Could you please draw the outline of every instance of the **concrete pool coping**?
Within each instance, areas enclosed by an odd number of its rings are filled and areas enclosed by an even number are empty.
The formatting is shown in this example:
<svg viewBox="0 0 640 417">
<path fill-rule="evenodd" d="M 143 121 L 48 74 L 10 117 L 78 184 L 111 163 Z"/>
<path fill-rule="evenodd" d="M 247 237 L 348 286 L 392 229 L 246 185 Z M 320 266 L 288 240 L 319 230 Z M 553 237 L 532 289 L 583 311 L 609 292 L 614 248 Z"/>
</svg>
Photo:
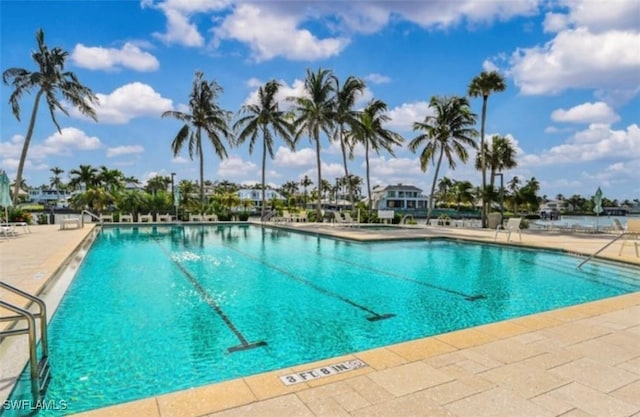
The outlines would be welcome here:
<svg viewBox="0 0 640 417">
<path fill-rule="evenodd" d="M 162 395 L 83 413 L 84 416 L 196 416 L 293 415 L 308 416 L 431 415 L 471 416 L 494 415 L 586 416 L 590 415 L 629 416 L 640 412 L 640 292 L 617 297 L 356 353 L 345 356 Z M 4 240 L 0 243 L 3 280 L 38 294 L 57 269 L 66 262 L 91 232 L 91 228 L 60 231 L 50 226 L 34 226 L 32 234 Z M 494 242 L 494 231 L 425 226 L 390 230 L 358 230 L 352 227 L 297 223 L 283 226 L 309 233 L 326 234 L 346 239 L 373 240 L 440 237 L 487 242 Z M 571 233 L 524 231 L 522 245 L 580 253 L 592 253 L 614 237 Z M 360 369 L 294 385 L 287 386 L 277 377 L 355 358 L 363 360 L 368 366 Z M 622 257 L 616 256 L 620 245 L 616 244 L 602 253 L 605 258 L 640 265 L 632 248 L 628 246 Z M 1 342 L 0 355 L 7 353 Z"/>
</svg>

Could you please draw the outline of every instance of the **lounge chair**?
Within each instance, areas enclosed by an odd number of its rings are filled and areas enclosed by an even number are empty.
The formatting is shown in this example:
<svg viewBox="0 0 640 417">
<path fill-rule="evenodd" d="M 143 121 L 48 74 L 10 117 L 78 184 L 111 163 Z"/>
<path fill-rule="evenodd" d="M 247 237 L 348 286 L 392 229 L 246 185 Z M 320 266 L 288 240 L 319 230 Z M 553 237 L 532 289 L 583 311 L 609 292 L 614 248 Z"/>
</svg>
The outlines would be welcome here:
<svg viewBox="0 0 640 417">
<path fill-rule="evenodd" d="M 495 236 L 494 240 L 497 240 L 498 234 L 502 232 L 507 234 L 507 242 L 509 242 L 511 238 L 511 233 L 517 232 L 521 242 L 522 240 L 521 231 L 520 227 L 522 220 L 522 217 L 517 218 L 512 218 L 508 219 L 506 226 L 498 225 L 496 229 Z"/>
<path fill-rule="evenodd" d="M 627 245 L 634 246 L 635 250 L 636 257 L 640 257 L 639 246 L 640 248 L 640 219 L 628 219 L 625 234 L 622 238 L 622 242 L 620 247 L 619 256 L 621 256 L 624 248 Z"/>
<path fill-rule="evenodd" d="M 100 222 L 113 222 L 113 215 L 110 215 L 102 214 L 99 216 Z"/>
<path fill-rule="evenodd" d="M 344 211 L 342 214 L 347 223 L 356 224 L 357 224 L 357 220 L 353 219 L 350 214 L 351 213 Z"/>
<path fill-rule="evenodd" d="M 172 221 L 172 217 L 170 214 L 166 214 L 164 215 L 158 214 L 157 217 L 157 221 L 160 222 L 170 222 Z"/>
<path fill-rule="evenodd" d="M 11 224 L 2 224 L 0 227 L 0 235 L 6 237 L 14 237 L 18 235 L 17 231 L 16 231 L 14 226 Z"/>
<path fill-rule="evenodd" d="M 218 221 L 218 218 L 216 214 L 208 214 L 202 216 L 202 220 L 206 222 L 213 222 Z"/>
<path fill-rule="evenodd" d="M 69 226 L 75 226 L 75 228 L 79 228 L 78 229 L 82 227 L 82 222 L 80 217 L 69 217 L 61 220 L 60 226 L 60 230 L 66 229 Z"/>
<path fill-rule="evenodd" d="M 203 221 L 203 216 L 198 214 L 189 214 L 189 221 L 192 222 L 199 222 Z"/>
<path fill-rule="evenodd" d="M 153 222 L 153 215 L 149 213 L 150 214 L 140 214 L 138 217 L 139 222 Z"/>
<path fill-rule="evenodd" d="M 336 223 L 339 224 L 347 225 L 351 225 L 355 224 L 355 222 L 351 217 L 349 213 L 343 213 L 336 211 L 335 214 Z"/>
<path fill-rule="evenodd" d="M 121 214 L 119 218 L 120 222 L 127 222 L 132 223 L 133 221 L 133 215 L 131 214 Z"/>
</svg>

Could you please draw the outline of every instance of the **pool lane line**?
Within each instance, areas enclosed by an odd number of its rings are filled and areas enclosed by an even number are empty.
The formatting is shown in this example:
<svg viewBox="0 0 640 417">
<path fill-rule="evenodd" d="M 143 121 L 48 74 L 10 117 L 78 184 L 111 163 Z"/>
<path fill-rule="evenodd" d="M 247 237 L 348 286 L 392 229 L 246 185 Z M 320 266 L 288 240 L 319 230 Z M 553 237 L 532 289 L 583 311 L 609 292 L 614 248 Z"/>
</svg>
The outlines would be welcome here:
<svg viewBox="0 0 640 417">
<path fill-rule="evenodd" d="M 180 270 L 184 274 L 200 295 L 207 303 L 218 315 L 240 342 L 240 345 L 232 346 L 227 349 L 229 353 L 246 350 L 267 345 L 267 341 L 261 341 L 249 343 L 243 335 L 237 328 L 228 316 L 224 312 L 220 306 L 206 291 L 192 274 L 179 262 L 172 258 L 170 253 L 162 246 L 158 240 L 154 239 L 154 241 L 158 244 L 168 257 Z"/>
<path fill-rule="evenodd" d="M 431 284 L 415 279 L 370 267 L 336 257 L 323 255 L 323 257 L 350 265 L 383 275 L 393 278 L 413 283 L 430 288 L 435 289 L 459 296 L 463 297 L 466 301 L 474 301 L 488 298 L 482 294 L 471 295 L 455 290 Z"/>
<path fill-rule="evenodd" d="M 254 256 L 223 243 L 224 246 L 242 255 L 252 259 L 296 281 L 308 286 L 325 295 L 335 298 L 372 315 L 366 318 L 369 321 L 379 321 L 397 316 L 393 313 L 380 314 L 373 310 L 339 294 L 322 287 L 292 273 L 275 265 L 270 264 Z"/>
</svg>

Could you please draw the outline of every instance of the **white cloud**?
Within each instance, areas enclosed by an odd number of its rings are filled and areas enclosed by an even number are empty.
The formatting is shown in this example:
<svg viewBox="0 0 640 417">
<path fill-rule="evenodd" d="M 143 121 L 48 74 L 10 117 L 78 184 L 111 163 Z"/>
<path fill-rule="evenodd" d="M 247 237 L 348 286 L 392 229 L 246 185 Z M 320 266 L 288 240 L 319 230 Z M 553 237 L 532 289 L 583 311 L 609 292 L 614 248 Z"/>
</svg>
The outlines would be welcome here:
<svg viewBox="0 0 640 417">
<path fill-rule="evenodd" d="M 134 82 L 118 88 L 108 95 L 102 94 L 96 94 L 101 105 L 96 106 L 96 110 L 99 122 L 103 123 L 120 124 L 127 123 L 135 118 L 142 117 L 150 117 L 159 118 L 163 112 L 172 109 L 172 100 L 164 98 L 149 85 L 138 82 Z M 72 110 L 73 114 L 78 117 L 82 117 L 77 110 Z"/>
<path fill-rule="evenodd" d="M 238 156 L 232 155 L 221 161 L 217 173 L 221 178 L 229 178 L 233 180 L 241 178 L 245 178 L 249 177 L 253 179 L 259 170 L 258 166 L 254 163 L 250 161 L 246 161 Z"/>
<path fill-rule="evenodd" d="M 623 0 L 605 1 L 583 0 L 561 0 L 560 5 L 569 9 L 565 17 L 567 26 L 570 24 L 576 27 L 588 27 L 591 31 L 600 32 L 614 29 L 621 30 L 638 30 L 638 16 L 640 16 L 640 3 L 636 0 Z"/>
<path fill-rule="evenodd" d="M 218 44 L 221 40 L 231 39 L 245 43 L 249 46 L 253 58 L 258 62 L 271 59 L 278 56 L 293 60 L 311 60 L 324 59 L 336 55 L 349 44 L 348 39 L 339 37 L 320 39 L 313 35 L 309 30 L 299 28 L 300 22 L 296 16 L 284 13 L 280 13 L 277 9 L 245 3 L 237 6 L 233 13 L 224 20 L 222 24 L 213 30 Z"/>
<path fill-rule="evenodd" d="M 539 166 L 555 164 L 569 164 L 587 162 L 591 161 L 616 159 L 620 162 L 627 160 L 640 159 L 640 127 L 636 124 L 629 125 L 626 130 L 614 130 L 605 124 L 592 124 L 587 129 L 576 133 L 566 143 L 552 147 L 538 155 L 532 154 L 525 155 L 520 159 L 520 163 L 523 167 L 532 166 Z"/>
<path fill-rule="evenodd" d="M 144 147 L 139 145 L 130 145 L 128 146 L 122 146 L 112 147 L 107 149 L 107 155 L 106 153 L 107 158 L 118 157 L 118 156 L 135 154 L 144 153 Z"/>
<path fill-rule="evenodd" d="M 640 32 L 614 30 L 601 33 L 594 33 L 585 28 L 562 31 L 551 41 L 542 46 L 518 49 L 511 57 L 511 67 L 508 73 L 524 95 L 556 94 L 569 89 L 601 89 L 636 90 L 640 81 L 640 50 L 637 46 L 640 42 Z"/>
<path fill-rule="evenodd" d="M 189 22 L 189 17 L 176 10 L 167 7 L 163 9 L 167 20 L 167 29 L 166 33 L 155 32 L 153 35 L 158 39 L 167 44 L 171 44 L 175 43 L 191 47 L 199 47 L 204 45 L 204 38 L 199 32 L 195 24 Z"/>
<path fill-rule="evenodd" d="M 154 56 L 147 52 L 142 51 L 139 47 L 131 43 L 125 43 L 121 49 L 97 47 L 88 47 L 81 44 L 76 45 L 71 55 L 72 60 L 80 67 L 96 70 L 109 70 L 123 67 L 145 72 L 154 71 L 159 68 L 159 62 Z"/>
<path fill-rule="evenodd" d="M 596 103 L 587 102 L 571 108 L 567 110 L 563 109 L 554 110 L 551 115 L 551 119 L 557 122 L 584 123 L 599 123 L 610 124 L 616 122 L 620 119 L 619 115 L 607 104 L 603 102 L 594 102 Z"/>
<path fill-rule="evenodd" d="M 391 78 L 387 76 L 380 74 L 376 73 L 372 73 L 365 76 L 364 79 L 374 84 L 384 84 L 389 83 L 391 82 Z"/>
<path fill-rule="evenodd" d="M 87 135 L 82 131 L 76 128 L 71 127 L 61 128 L 61 132 L 56 132 L 40 142 L 35 141 L 31 143 L 25 166 L 26 168 L 36 170 L 47 169 L 46 159 L 52 155 L 65 156 L 70 156 L 74 154 L 74 151 L 90 151 L 100 149 L 104 146 L 99 138 Z M 0 142 L 0 153 L 2 156 L 2 166 L 8 168 L 17 168 L 24 141 L 23 135 L 15 135 L 7 142 Z"/>
<path fill-rule="evenodd" d="M 386 124 L 388 128 L 404 132 L 413 132 L 413 123 L 417 121 L 424 122 L 425 116 L 433 114 L 433 110 L 429 108 L 429 103 L 425 101 L 421 102 L 405 103 L 398 107 L 392 109 L 386 114 L 390 117 L 390 121 Z"/>
<path fill-rule="evenodd" d="M 192 162 L 190 159 L 182 156 L 175 156 L 171 161 L 172 163 L 181 164 L 187 164 Z"/>
<path fill-rule="evenodd" d="M 314 150 L 310 148 L 304 148 L 293 151 L 286 147 L 279 147 L 275 153 L 274 164 L 281 167 L 295 167 L 316 166 L 316 155 Z"/>
<path fill-rule="evenodd" d="M 549 12 L 545 16 L 543 24 L 543 28 L 544 32 L 551 32 L 555 33 L 565 29 L 569 26 L 569 18 L 566 14 Z"/>
</svg>

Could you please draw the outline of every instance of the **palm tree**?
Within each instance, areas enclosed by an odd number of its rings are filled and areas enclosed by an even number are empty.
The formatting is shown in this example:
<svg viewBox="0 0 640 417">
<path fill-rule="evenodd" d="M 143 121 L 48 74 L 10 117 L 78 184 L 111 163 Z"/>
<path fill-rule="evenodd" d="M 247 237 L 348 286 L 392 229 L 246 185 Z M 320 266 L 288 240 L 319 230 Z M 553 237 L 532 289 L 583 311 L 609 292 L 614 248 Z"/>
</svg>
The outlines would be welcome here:
<svg viewBox="0 0 640 417">
<path fill-rule="evenodd" d="M 305 95 L 301 97 L 292 97 L 288 98 L 295 103 L 294 110 L 296 115 L 293 124 L 295 131 L 295 144 L 305 132 L 311 141 L 315 145 L 318 178 L 317 185 L 322 185 L 321 162 L 321 148 L 320 135 L 323 131 L 329 138 L 334 125 L 334 97 L 335 88 L 331 80 L 332 74 L 330 70 L 320 68 L 315 72 L 307 69 L 304 84 Z M 321 193 L 318 193 L 316 208 L 317 219 L 321 219 Z"/>
<path fill-rule="evenodd" d="M 60 110 L 63 114 L 68 115 L 68 111 L 59 100 L 60 96 L 83 114 L 97 121 L 97 116 L 91 104 L 97 103 L 98 99 L 90 89 L 80 83 L 74 73 L 63 71 L 68 52 L 56 47 L 51 50 L 45 44 L 43 30 L 39 29 L 36 33 L 36 40 L 39 48 L 31 55 L 39 68 L 34 73 L 22 68 L 9 68 L 3 72 L 3 82 L 7 85 L 11 84 L 15 88 L 9 99 L 13 114 L 20 122 L 20 108 L 19 101 L 23 94 L 37 89 L 30 119 L 21 154 L 16 176 L 16 184 L 20 184 L 30 143 L 33 135 L 40 99 L 44 95 L 52 120 L 57 129 L 61 134 L 61 129 L 55 117 L 55 111 Z M 19 189 L 16 185 L 13 196 L 13 205 L 17 203 Z"/>
<path fill-rule="evenodd" d="M 202 139 L 203 133 L 207 136 L 219 158 L 223 159 L 228 156 L 222 138 L 232 141 L 232 134 L 228 126 L 231 116 L 230 112 L 222 109 L 216 102 L 223 89 L 214 81 L 206 81 L 202 72 L 196 71 L 191 92 L 189 98 L 189 104 L 190 114 L 176 111 L 165 111 L 161 117 L 173 117 L 185 123 L 173 140 L 171 145 L 174 156 L 178 155 L 185 143 L 188 148 L 190 158 L 193 159 L 194 155 L 199 156 L 200 170 L 199 174 L 200 180 L 200 202 L 202 215 L 205 206 L 204 187 L 204 156 Z"/>
<path fill-rule="evenodd" d="M 307 175 L 306 174 L 300 182 L 300 184 L 304 189 L 304 207 L 306 210 L 307 198 L 307 187 L 313 184 L 313 182 L 309 179 Z"/>
<path fill-rule="evenodd" d="M 50 185 L 51 187 L 56 189 L 58 196 L 58 200 L 59 198 L 59 191 L 61 187 L 63 184 L 60 177 L 61 174 L 64 173 L 64 170 L 58 167 L 54 167 L 49 170 L 53 173 L 54 176 L 50 179 Z"/>
<path fill-rule="evenodd" d="M 124 180 L 125 176 L 120 170 L 116 169 L 110 169 L 103 165 L 100 167 L 100 171 L 97 176 L 97 180 L 107 191 L 113 192 L 124 188 Z"/>
<path fill-rule="evenodd" d="M 394 156 L 393 145 L 399 145 L 404 142 L 404 138 L 399 134 L 388 129 L 384 128 L 383 124 L 391 119 L 385 113 L 387 109 L 387 105 L 383 101 L 376 99 L 372 99 L 367 105 L 361 114 L 358 124 L 353 130 L 348 133 L 353 144 L 359 143 L 363 145 L 365 149 L 366 179 L 368 195 L 368 210 L 372 209 L 370 176 L 369 151 L 372 150 L 379 154 L 382 148 Z"/>
<path fill-rule="evenodd" d="M 341 150 L 345 174 L 345 178 L 349 177 L 347 161 L 347 155 L 352 159 L 353 155 L 351 150 L 351 146 L 347 141 L 348 136 L 345 135 L 345 126 L 353 130 L 357 123 L 361 113 L 353 109 L 355 102 L 358 97 L 365 90 L 365 83 L 361 80 L 353 76 L 349 76 L 341 88 L 338 77 L 332 76 L 335 83 L 335 110 L 334 119 L 336 123 L 336 130 L 333 138 L 339 142 Z M 349 194 L 349 201 L 353 204 L 354 200 L 353 195 L 353 190 L 350 184 L 347 183 Z"/>
<path fill-rule="evenodd" d="M 84 165 L 80 164 L 78 169 L 73 169 L 69 171 L 70 176 L 70 180 L 69 185 L 75 188 L 81 185 L 84 185 L 84 192 L 96 185 L 97 177 L 98 173 L 98 169 L 90 165 Z"/>
<path fill-rule="evenodd" d="M 482 71 L 479 75 L 473 78 L 468 88 L 468 95 L 471 97 L 482 97 L 483 99 L 481 122 L 480 141 L 480 149 L 484 151 L 484 140 L 486 121 L 487 104 L 489 96 L 494 92 L 503 92 L 506 88 L 506 84 L 503 76 L 496 71 Z M 482 186 L 483 191 L 486 187 L 486 162 L 484 156 L 481 156 Z M 483 227 L 486 227 L 488 204 L 483 197 L 483 206 L 482 215 Z"/>
<path fill-rule="evenodd" d="M 490 146 L 486 142 L 484 145 L 484 152 L 478 152 L 475 165 L 476 169 L 481 170 L 482 166 L 483 154 L 485 163 L 485 168 L 489 168 L 490 172 L 490 185 L 493 189 L 495 182 L 495 177 L 497 172 L 517 167 L 517 162 L 515 158 L 516 154 L 516 150 L 513 144 L 508 138 L 493 134 Z"/>
<path fill-rule="evenodd" d="M 261 182 L 262 186 L 261 205 L 261 219 L 265 216 L 266 196 L 265 184 L 266 170 L 266 158 L 267 154 L 273 159 L 274 136 L 280 136 L 289 147 L 293 149 L 292 132 L 293 128 L 286 112 L 279 110 L 279 105 L 276 96 L 281 85 L 273 79 L 258 89 L 258 103 L 243 105 L 240 111 L 241 116 L 235 123 L 233 127 L 234 131 L 241 129 L 237 136 L 238 145 L 249 139 L 249 153 L 252 155 L 258 136 L 262 135 L 262 159 Z"/>
<path fill-rule="evenodd" d="M 473 201 L 473 184 L 469 181 L 454 181 L 452 189 L 453 197 L 456 203 L 456 210 L 459 211 L 462 203 L 468 203 Z"/>
<path fill-rule="evenodd" d="M 416 152 L 420 146 L 424 146 L 420 156 L 421 170 L 426 171 L 429 161 L 434 162 L 437 154 L 437 162 L 428 205 L 427 222 L 430 218 L 433 207 L 433 199 L 439 171 L 442 161 L 445 155 L 451 169 L 455 168 L 455 155 L 463 162 L 467 162 L 468 154 L 465 146 L 477 147 L 474 138 L 478 132 L 472 127 L 476 120 L 476 115 L 470 111 L 468 99 L 461 97 L 441 97 L 433 96 L 430 101 L 429 107 L 434 110 L 435 115 L 426 117 L 424 122 L 414 122 L 412 130 L 425 132 L 412 140 L 408 145 L 411 152 Z"/>
</svg>

